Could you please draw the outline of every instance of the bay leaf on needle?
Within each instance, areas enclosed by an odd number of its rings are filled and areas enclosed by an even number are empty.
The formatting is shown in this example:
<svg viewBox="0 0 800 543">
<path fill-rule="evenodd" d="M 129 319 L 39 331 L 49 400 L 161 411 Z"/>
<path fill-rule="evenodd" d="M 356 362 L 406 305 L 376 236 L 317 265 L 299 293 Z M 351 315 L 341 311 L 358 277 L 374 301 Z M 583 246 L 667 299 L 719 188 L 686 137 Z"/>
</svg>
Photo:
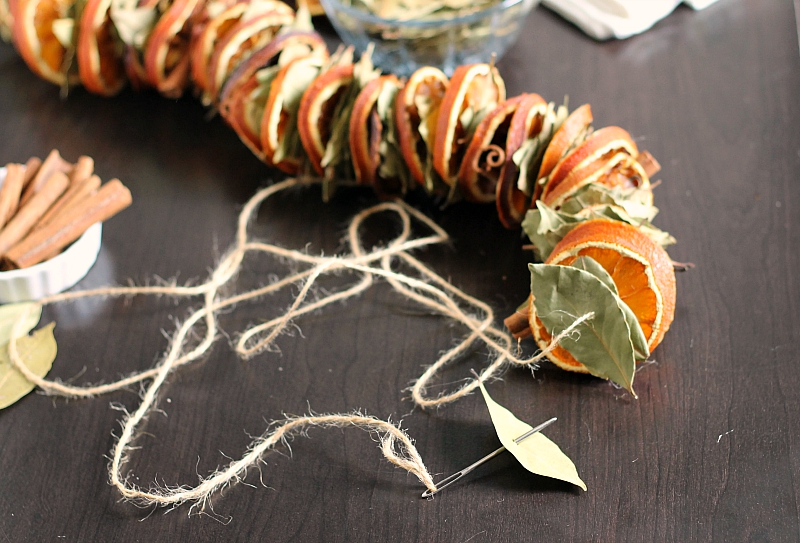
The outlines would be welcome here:
<svg viewBox="0 0 800 543">
<path fill-rule="evenodd" d="M 556 479 L 571 483 L 587 491 L 586 485 L 581 479 L 574 464 L 566 454 L 553 442 L 540 432 L 535 433 L 519 443 L 513 441 L 532 429 L 530 425 L 518 419 L 511 411 L 494 401 L 479 380 L 481 392 L 489 410 L 490 416 L 498 437 L 505 448 L 530 472 L 547 477 Z"/>
</svg>

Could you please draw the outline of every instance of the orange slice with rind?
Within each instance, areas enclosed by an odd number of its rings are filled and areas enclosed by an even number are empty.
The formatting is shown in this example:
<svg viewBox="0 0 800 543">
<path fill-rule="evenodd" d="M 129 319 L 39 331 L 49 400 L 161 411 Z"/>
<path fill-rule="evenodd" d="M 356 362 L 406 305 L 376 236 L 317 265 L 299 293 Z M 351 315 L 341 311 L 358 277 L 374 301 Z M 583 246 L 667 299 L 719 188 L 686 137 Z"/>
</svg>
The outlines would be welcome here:
<svg viewBox="0 0 800 543">
<path fill-rule="evenodd" d="M 281 9 L 259 12 L 251 16 L 248 10 L 252 8 L 254 4 L 250 4 L 238 22 L 217 43 L 209 63 L 209 72 L 208 81 L 210 102 L 214 103 L 228 78 L 238 66 L 252 55 L 270 43 L 282 26 L 289 24 L 294 20 L 294 14 Z"/>
<path fill-rule="evenodd" d="M 593 118 L 590 105 L 584 104 L 572 112 L 554 135 L 544 154 L 539 171 L 532 200 L 532 204 L 539 198 L 553 170 L 571 150 L 584 139 L 590 129 Z"/>
<path fill-rule="evenodd" d="M 204 105 L 208 106 L 211 102 L 210 96 L 211 88 L 209 81 L 209 63 L 216 45 L 239 20 L 247 7 L 247 3 L 231 1 L 229 5 L 219 13 L 215 14 L 208 12 L 209 4 L 201 15 L 209 19 L 198 23 L 194 29 L 190 49 L 191 78 Z M 222 5 L 216 3 L 217 9 Z"/>
<path fill-rule="evenodd" d="M 390 133 L 393 123 L 391 105 L 396 101 L 396 93 L 403 87 L 395 75 L 385 75 L 369 82 L 360 92 L 355 101 L 349 125 L 349 140 L 353 165 L 357 183 L 371 185 L 381 198 L 403 193 L 406 187 L 403 172 L 393 172 L 392 176 L 382 174 L 381 167 L 391 160 L 393 166 L 404 165 L 395 134 Z M 396 154 L 390 157 L 386 155 L 391 151 L 388 146 L 393 146 Z"/>
<path fill-rule="evenodd" d="M 152 30 L 150 30 L 140 44 L 127 43 L 124 61 L 126 75 L 132 88 L 138 91 L 147 88 L 149 85 L 147 74 L 144 64 L 144 55 L 147 49 L 147 44 Z M 135 10 L 143 12 L 153 12 L 156 22 L 160 14 L 160 0 L 138 0 Z"/>
<path fill-rule="evenodd" d="M 556 265 L 570 265 L 580 256 L 590 256 L 609 273 L 619 292 L 619 296 L 636 316 L 651 352 L 659 345 L 674 319 L 676 291 L 675 276 L 671 260 L 664 249 L 632 225 L 623 222 L 600 219 L 583 222 L 571 231 L 557 244 L 545 263 Z M 560 345 L 546 356 L 557 366 L 570 371 L 588 373 L 588 369 Z M 532 300 L 529 307 L 529 325 L 540 348 L 544 349 L 552 338 L 536 315 Z"/>
<path fill-rule="evenodd" d="M 124 66 L 123 55 L 124 50 L 110 16 L 110 11 L 112 0 L 88 0 L 83 11 L 77 45 L 77 55 L 80 78 L 84 87 L 90 92 L 104 96 L 112 96 L 118 93 L 127 83 Z"/>
<path fill-rule="evenodd" d="M 507 157 L 506 148 L 509 131 L 513 117 L 519 106 L 525 99 L 527 95 L 521 95 L 509 99 L 497 105 L 495 109 L 488 113 L 479 124 L 464 154 L 458 174 L 458 180 L 460 191 L 467 201 L 478 203 L 491 203 L 496 201 L 497 184 Z"/>
<path fill-rule="evenodd" d="M 298 113 L 303 93 L 319 74 L 323 61 L 327 56 L 327 52 L 323 55 L 311 55 L 293 60 L 279 70 L 271 86 L 270 92 L 262 115 L 260 132 L 261 146 L 268 160 L 284 172 L 293 175 L 300 173 L 301 165 L 304 159 L 304 154 L 298 131 Z"/>
<path fill-rule="evenodd" d="M 544 125 L 544 117 L 549 111 L 547 102 L 538 94 L 526 94 L 520 102 L 514 114 L 509 127 L 505 151 L 506 155 L 504 164 L 499 176 L 496 192 L 496 204 L 500 221 L 507 229 L 514 229 L 519 227 L 530 204 L 532 192 L 527 193 L 519 188 L 520 169 L 514 161 L 513 157 L 526 141 L 539 135 Z"/>
<path fill-rule="evenodd" d="M 324 169 L 321 163 L 328 143 L 331 137 L 331 128 L 332 118 L 339 101 L 344 95 L 353 79 L 354 64 L 346 63 L 333 66 L 316 78 L 303 95 L 298 114 L 298 128 L 302 144 L 313 168 L 320 175 L 324 175 Z"/>
<path fill-rule="evenodd" d="M 564 200 L 568 194 L 593 181 L 592 175 L 599 176 L 604 169 L 613 166 L 607 162 L 620 153 L 625 153 L 629 156 L 634 157 L 638 156 L 639 152 L 629 133 L 620 127 L 612 126 L 603 128 L 594 132 L 584 141 L 568 152 L 549 174 L 549 180 L 543 188 L 540 198 L 550 206 L 555 206 L 559 202 Z"/>
<path fill-rule="evenodd" d="M 412 176 L 421 186 L 426 187 L 425 169 L 433 151 L 437 117 L 449 82 L 447 76 L 437 68 L 428 66 L 420 68 L 411 75 L 396 97 L 395 108 L 395 119 L 401 151 Z"/>
<path fill-rule="evenodd" d="M 190 57 L 189 48 L 191 36 L 191 27 L 193 18 L 203 5 L 202 0 L 175 0 L 161 16 L 152 31 L 147 46 L 144 57 L 144 67 L 149 84 L 167 98 L 177 98 L 182 95 L 189 81 Z"/>
<path fill-rule="evenodd" d="M 460 65 L 454 72 L 444 96 L 437 120 L 436 135 L 434 143 L 433 166 L 445 182 L 452 186 L 457 183 L 457 176 L 464 153 L 482 116 L 494 109 L 497 105 L 505 100 L 506 91 L 504 83 L 495 67 L 485 64 Z"/>
<path fill-rule="evenodd" d="M 31 70 L 40 77 L 50 82 L 63 87 L 78 82 L 79 74 L 68 74 L 65 65 L 68 47 L 61 41 L 69 41 L 74 35 L 73 28 L 74 22 L 68 15 L 76 0 L 17 0 L 12 10 L 14 16 L 13 27 L 13 39 L 18 51 Z"/>
</svg>

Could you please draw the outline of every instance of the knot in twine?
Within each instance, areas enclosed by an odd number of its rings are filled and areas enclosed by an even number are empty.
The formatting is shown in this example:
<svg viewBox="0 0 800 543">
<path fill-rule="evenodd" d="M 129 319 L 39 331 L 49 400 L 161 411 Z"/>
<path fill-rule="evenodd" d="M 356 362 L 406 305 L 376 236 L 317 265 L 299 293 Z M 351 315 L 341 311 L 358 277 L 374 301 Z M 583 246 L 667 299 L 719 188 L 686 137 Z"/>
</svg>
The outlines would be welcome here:
<svg viewBox="0 0 800 543">
<path fill-rule="evenodd" d="M 17 345 L 26 315 L 21 315 L 14 326 L 8 347 L 11 363 L 46 394 L 71 398 L 93 397 L 148 381 L 142 392 L 140 406 L 122 418 L 122 431 L 113 448 L 109 468 L 110 483 L 128 500 L 141 505 L 177 506 L 188 501 L 203 508 L 214 493 L 231 484 L 242 480 L 270 449 L 311 427 L 356 427 L 379 435 L 380 450 L 388 461 L 412 473 L 432 492 L 436 487 L 412 440 L 398 425 L 356 412 L 288 417 L 270 424 L 265 432 L 251 443 L 242 458 L 218 469 L 195 486 L 164 487 L 159 485 L 146 490 L 131 482 L 124 468 L 132 452 L 137 429 L 155 407 L 158 393 L 170 372 L 207 354 L 218 336 L 217 314 L 224 309 L 274 293 L 286 286 L 302 282 L 299 293 L 282 315 L 243 331 L 233 349 L 243 359 L 271 349 L 276 338 L 288 328 L 293 319 L 355 296 L 371 287 L 375 276 L 382 277 L 401 295 L 468 328 L 469 333 L 427 369 L 410 387 L 412 400 L 422 408 L 447 404 L 471 393 L 483 382 L 495 376 L 507 365 L 531 366 L 537 363 L 563 339 L 573 333 L 580 324 L 593 317 L 592 313 L 581 316 L 554 338 L 548 347 L 531 358 L 520 358 L 512 351 L 515 342 L 510 335 L 494 326 L 494 313 L 488 305 L 456 288 L 409 253 L 411 250 L 448 241 L 449 235 L 433 221 L 401 200 L 378 204 L 356 214 L 346 231 L 350 254 L 339 256 L 316 256 L 248 238 L 248 226 L 262 201 L 281 191 L 317 180 L 289 179 L 258 191 L 245 205 L 239 216 L 235 243 L 203 284 L 192 286 L 113 286 L 58 294 L 41 299 L 32 308 L 92 297 L 113 297 L 143 295 L 165 295 L 178 298 L 202 298 L 202 302 L 178 328 L 169 343 L 166 353 L 154 367 L 107 384 L 78 386 L 36 376 L 21 360 Z M 222 287 L 232 282 L 241 268 L 245 255 L 250 252 L 267 254 L 288 262 L 307 266 L 304 270 L 288 275 L 269 285 L 226 297 L 219 294 Z M 454 391 L 431 398 L 426 395 L 426 386 L 442 368 L 466 353 L 479 340 L 491 350 L 493 360 L 478 376 Z M 381 212 L 393 212 L 400 218 L 402 227 L 399 235 L 386 246 L 367 251 L 362 246 L 360 230 L 366 218 Z M 308 294 L 318 277 L 347 269 L 361 276 L 355 285 L 308 302 Z M 411 238 L 412 218 L 433 232 L 425 237 Z M 190 349 L 186 338 L 194 336 L 203 323 L 205 328 L 201 341 Z M 413 276 L 392 269 L 393 260 L 398 260 L 417 274 Z"/>
</svg>

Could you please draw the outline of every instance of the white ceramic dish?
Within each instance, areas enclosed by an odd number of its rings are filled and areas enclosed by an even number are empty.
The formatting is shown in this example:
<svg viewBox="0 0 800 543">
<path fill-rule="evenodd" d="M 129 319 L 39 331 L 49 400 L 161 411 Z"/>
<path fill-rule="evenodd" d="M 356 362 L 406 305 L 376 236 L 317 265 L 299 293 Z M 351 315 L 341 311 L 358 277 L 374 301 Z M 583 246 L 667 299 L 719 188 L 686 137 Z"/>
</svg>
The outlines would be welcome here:
<svg viewBox="0 0 800 543">
<path fill-rule="evenodd" d="M 95 223 L 84 234 L 62 253 L 51 259 L 26 269 L 7 271 L 0 271 L 0 303 L 8 303 L 34 300 L 63 291 L 73 286 L 87 274 L 95 262 L 101 246 L 102 223 Z M 0 187 L 5 180 L 6 168 L 0 168 Z"/>
</svg>

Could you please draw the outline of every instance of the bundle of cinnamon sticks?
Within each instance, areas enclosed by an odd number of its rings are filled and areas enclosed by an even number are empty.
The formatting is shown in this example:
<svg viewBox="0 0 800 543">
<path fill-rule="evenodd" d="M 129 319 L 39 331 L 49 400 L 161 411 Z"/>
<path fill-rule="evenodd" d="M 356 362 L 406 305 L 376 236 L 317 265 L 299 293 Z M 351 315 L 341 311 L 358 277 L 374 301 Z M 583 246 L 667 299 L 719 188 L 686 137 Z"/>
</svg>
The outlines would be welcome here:
<svg viewBox="0 0 800 543">
<path fill-rule="evenodd" d="M 82 155 L 74 165 L 62 158 L 58 150 L 53 150 L 44 161 L 36 157 L 30 158 L 26 164 L 11 163 L 6 165 L 6 177 L 0 189 L 0 269 L 7 270 L 26 268 L 54 257 L 78 238 L 94 223 L 105 221 L 131 204 L 132 198 L 129 190 L 116 178 L 102 185 L 99 177 L 94 174 L 94 160 L 90 157 Z"/>
</svg>

